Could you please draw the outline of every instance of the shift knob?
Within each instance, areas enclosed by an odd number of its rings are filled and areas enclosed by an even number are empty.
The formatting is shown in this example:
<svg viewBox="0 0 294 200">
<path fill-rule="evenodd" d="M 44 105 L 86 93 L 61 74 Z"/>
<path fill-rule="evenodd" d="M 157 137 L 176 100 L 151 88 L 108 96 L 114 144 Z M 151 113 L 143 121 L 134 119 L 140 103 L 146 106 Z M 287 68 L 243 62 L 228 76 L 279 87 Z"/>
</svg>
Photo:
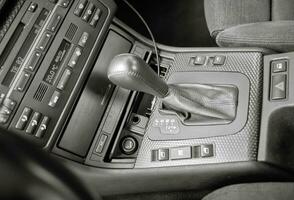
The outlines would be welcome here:
<svg viewBox="0 0 294 200">
<path fill-rule="evenodd" d="M 134 54 L 121 54 L 114 57 L 110 64 L 108 71 L 108 77 L 111 82 L 123 88 L 131 90 L 144 92 L 160 98 L 163 98 L 167 96 L 169 91 L 169 88 L 165 81 L 162 80 L 151 68 L 143 59 L 138 56 Z"/>
</svg>

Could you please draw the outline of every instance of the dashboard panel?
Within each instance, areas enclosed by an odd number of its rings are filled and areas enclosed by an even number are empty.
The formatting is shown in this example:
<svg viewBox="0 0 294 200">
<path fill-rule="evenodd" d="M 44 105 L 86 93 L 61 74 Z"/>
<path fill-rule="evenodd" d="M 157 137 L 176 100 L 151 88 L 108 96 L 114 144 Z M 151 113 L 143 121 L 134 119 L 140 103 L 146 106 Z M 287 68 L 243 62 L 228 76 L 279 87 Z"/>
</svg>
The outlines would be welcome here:
<svg viewBox="0 0 294 200">
<path fill-rule="evenodd" d="M 62 0 L 58 1 L 54 0 L 34 0 L 32 1 L 25 1 L 18 14 L 1 42 L 0 53 L 1 72 L 0 77 L 0 127 L 5 128 L 28 139 L 41 146 L 47 148 L 50 141 L 56 139 L 57 135 L 63 127 L 75 102 L 86 80 L 88 75 L 92 69 L 100 48 L 102 45 L 115 10 L 115 6 L 112 1 L 84 0 Z"/>
</svg>

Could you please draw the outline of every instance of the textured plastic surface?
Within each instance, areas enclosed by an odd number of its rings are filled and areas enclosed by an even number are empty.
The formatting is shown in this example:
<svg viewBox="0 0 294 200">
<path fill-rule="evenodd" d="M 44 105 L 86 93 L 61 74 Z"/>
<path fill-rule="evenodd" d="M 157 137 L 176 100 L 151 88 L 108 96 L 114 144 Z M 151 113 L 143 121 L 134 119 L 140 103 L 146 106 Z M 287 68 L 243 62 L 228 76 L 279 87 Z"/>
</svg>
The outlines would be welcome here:
<svg viewBox="0 0 294 200">
<path fill-rule="evenodd" d="M 262 68 L 263 58 L 262 53 L 258 52 L 220 52 L 210 52 L 205 53 L 203 52 L 179 53 L 175 55 L 175 61 L 169 72 L 168 77 L 174 72 L 186 72 L 190 71 L 199 72 L 203 71 L 226 72 L 238 72 L 247 76 L 250 82 L 249 108 L 247 122 L 243 129 L 233 135 L 199 139 L 163 141 L 153 141 L 148 137 L 153 129 L 151 123 L 149 123 L 147 131 L 143 140 L 136 164 L 135 168 L 161 167 L 185 165 L 205 164 L 214 163 L 234 162 L 243 161 L 251 161 L 257 159 L 257 150 L 260 122 L 260 115 L 262 92 L 263 66 Z M 152 162 L 151 159 L 151 150 L 154 149 L 184 146 L 192 146 L 200 145 L 203 144 L 215 144 L 215 156 L 211 158 L 193 159 L 174 161 Z M 205 55 L 209 60 L 202 66 L 195 66 L 189 62 L 191 59 L 197 55 Z M 226 63 L 222 66 L 213 66 L 211 57 L 212 58 L 217 55 L 222 55 L 226 56 Z M 150 122 L 153 122 L 153 116 L 152 116 Z"/>
</svg>

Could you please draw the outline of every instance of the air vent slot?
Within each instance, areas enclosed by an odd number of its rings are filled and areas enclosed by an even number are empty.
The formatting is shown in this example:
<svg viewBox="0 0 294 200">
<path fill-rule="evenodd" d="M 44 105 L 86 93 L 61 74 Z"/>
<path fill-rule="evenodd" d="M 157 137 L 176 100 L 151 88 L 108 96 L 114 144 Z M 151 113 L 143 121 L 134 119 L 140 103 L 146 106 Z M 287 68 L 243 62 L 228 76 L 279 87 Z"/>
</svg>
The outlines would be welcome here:
<svg viewBox="0 0 294 200">
<path fill-rule="evenodd" d="M 78 28 L 75 24 L 71 23 L 68 30 L 67 29 L 66 35 L 65 35 L 67 39 L 72 40 L 74 37 L 78 29 Z"/>
<path fill-rule="evenodd" d="M 48 86 L 46 84 L 42 83 L 41 83 L 38 88 L 33 98 L 38 101 L 41 102 L 43 99 L 48 89 Z"/>
</svg>

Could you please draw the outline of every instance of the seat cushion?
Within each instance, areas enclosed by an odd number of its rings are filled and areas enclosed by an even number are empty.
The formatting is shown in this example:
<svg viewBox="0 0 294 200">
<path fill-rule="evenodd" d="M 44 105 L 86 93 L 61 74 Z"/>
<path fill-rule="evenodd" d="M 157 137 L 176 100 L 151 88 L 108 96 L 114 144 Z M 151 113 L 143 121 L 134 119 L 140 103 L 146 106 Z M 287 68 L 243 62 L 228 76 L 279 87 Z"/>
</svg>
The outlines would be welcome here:
<svg viewBox="0 0 294 200">
<path fill-rule="evenodd" d="M 283 52 L 294 51 L 294 21 L 277 21 L 273 22 L 265 22 L 246 24 L 232 27 L 225 30 L 221 32 L 217 35 L 216 41 L 219 46 L 224 47 L 258 47 L 271 49 L 278 52 Z"/>
<path fill-rule="evenodd" d="M 271 8 L 270 4 L 270 0 L 204 0 L 205 11 L 205 15 L 207 23 L 211 36 L 216 37 L 218 33 L 226 29 L 237 25 L 251 23 L 259 22 L 270 21 L 271 14 L 270 12 Z"/>
<path fill-rule="evenodd" d="M 241 184 L 229 186 L 222 188 L 211 193 L 206 196 L 203 200 L 251 200 L 249 199 L 256 200 L 290 200 L 294 199 L 294 183 L 253 183 L 251 184 Z"/>
</svg>

